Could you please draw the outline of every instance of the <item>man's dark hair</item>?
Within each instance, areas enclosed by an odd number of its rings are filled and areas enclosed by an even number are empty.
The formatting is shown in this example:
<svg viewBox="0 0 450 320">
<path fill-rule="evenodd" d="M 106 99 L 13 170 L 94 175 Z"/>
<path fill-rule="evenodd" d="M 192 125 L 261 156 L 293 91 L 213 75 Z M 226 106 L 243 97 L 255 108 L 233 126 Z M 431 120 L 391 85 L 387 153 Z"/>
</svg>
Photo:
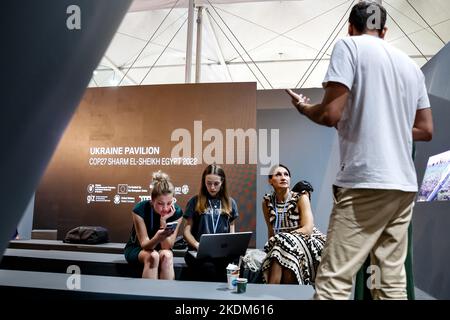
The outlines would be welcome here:
<svg viewBox="0 0 450 320">
<path fill-rule="evenodd" d="M 363 33 L 368 30 L 378 30 L 379 35 L 385 26 L 387 13 L 385 8 L 380 4 L 374 1 L 361 1 L 352 8 L 349 18 L 349 22 L 358 32 Z M 373 19 L 375 14 L 375 20 Z M 379 14 L 376 13 L 379 12 Z"/>
</svg>

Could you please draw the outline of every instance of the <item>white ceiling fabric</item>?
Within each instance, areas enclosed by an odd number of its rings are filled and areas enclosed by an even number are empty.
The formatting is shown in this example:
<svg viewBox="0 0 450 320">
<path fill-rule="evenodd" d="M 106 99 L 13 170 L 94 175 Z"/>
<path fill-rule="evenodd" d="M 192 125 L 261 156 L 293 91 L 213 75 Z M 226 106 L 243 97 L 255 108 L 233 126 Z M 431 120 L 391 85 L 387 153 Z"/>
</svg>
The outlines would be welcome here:
<svg viewBox="0 0 450 320">
<path fill-rule="evenodd" d="M 176 8 L 186 8 L 188 4 L 188 1 L 164 0 L 135 0 L 130 7 L 129 12 L 144 11 L 156 10 L 161 9 L 165 9 L 173 7 L 175 5 Z M 227 4 L 243 2 L 267 2 L 267 0 L 214 0 L 216 1 L 209 1 L 214 4 Z M 209 4 L 207 0 L 198 0 L 194 2 L 196 6 L 208 5 Z M 294 0 L 286 0 L 289 1 L 296 1 Z"/>
<path fill-rule="evenodd" d="M 204 0 L 196 2 L 196 6 L 203 6 L 202 39 L 201 82 L 258 81 L 258 89 L 297 87 L 320 87 L 328 65 L 328 59 L 335 41 L 347 34 L 348 11 L 353 1 L 349 0 L 268 1 Z M 115 86 L 123 78 L 121 85 L 179 83 L 185 82 L 185 70 L 188 5 L 188 0 L 135 0 L 93 76 L 90 86 Z M 382 1 L 390 16 L 387 21 L 388 32 L 386 40 L 409 55 L 421 66 L 444 46 L 450 39 L 450 0 L 408 0 L 434 30 L 434 33 L 405 0 Z M 337 37 L 326 50 L 320 51 L 342 17 L 346 17 L 339 25 Z M 318 54 L 322 59 L 313 64 L 313 71 L 305 82 L 298 83 Z M 196 24 L 194 23 L 193 63 L 195 63 Z M 192 83 L 195 78 L 195 65 L 192 69 Z M 148 41 L 160 25 L 152 40 Z"/>
</svg>

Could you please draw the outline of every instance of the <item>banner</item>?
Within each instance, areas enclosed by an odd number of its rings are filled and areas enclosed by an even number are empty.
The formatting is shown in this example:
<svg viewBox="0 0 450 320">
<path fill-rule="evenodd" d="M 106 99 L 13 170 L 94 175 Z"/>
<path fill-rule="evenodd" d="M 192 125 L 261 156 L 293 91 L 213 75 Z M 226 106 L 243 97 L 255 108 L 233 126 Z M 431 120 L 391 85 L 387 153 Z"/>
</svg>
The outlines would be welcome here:
<svg viewBox="0 0 450 320">
<path fill-rule="evenodd" d="M 175 187 L 175 198 L 183 210 L 188 200 L 199 192 L 202 172 L 207 165 L 215 162 L 224 168 L 227 178 L 228 192 L 237 202 L 240 216 L 236 223 L 237 231 L 255 231 L 256 226 L 255 207 L 256 162 L 254 158 L 256 145 L 252 138 L 256 125 L 256 83 L 227 83 L 223 84 L 191 84 L 148 86 L 132 86 L 88 89 L 58 146 L 36 192 L 33 229 L 58 229 L 58 239 L 62 239 L 68 230 L 81 225 L 98 225 L 110 229 L 110 242 L 127 242 L 132 225 L 132 210 L 136 203 L 149 198 L 149 186 L 153 171 L 161 170 L 169 175 Z"/>
</svg>

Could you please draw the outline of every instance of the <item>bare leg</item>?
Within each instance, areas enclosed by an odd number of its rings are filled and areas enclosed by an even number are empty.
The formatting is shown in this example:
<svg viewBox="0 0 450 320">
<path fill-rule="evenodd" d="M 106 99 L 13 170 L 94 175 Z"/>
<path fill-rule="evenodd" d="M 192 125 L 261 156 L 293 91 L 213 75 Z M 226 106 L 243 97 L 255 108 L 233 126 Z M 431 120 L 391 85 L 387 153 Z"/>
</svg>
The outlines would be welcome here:
<svg viewBox="0 0 450 320">
<path fill-rule="evenodd" d="M 141 250 L 138 257 L 139 261 L 144 264 L 142 275 L 142 278 L 155 279 L 159 278 L 158 277 L 159 255 L 157 251 L 151 251 Z"/>
<path fill-rule="evenodd" d="M 287 268 L 283 268 L 282 272 L 282 276 L 281 283 L 286 284 L 298 284 L 298 283 L 297 279 L 293 271 Z"/>
<path fill-rule="evenodd" d="M 175 278 L 173 263 L 173 255 L 172 251 L 168 250 L 162 250 L 159 252 L 160 260 L 160 279 L 172 280 L 176 279 Z"/>
<path fill-rule="evenodd" d="M 268 281 L 269 284 L 280 284 L 281 281 L 283 268 L 282 267 L 278 262 L 276 259 L 272 259 L 272 261 L 269 274 Z"/>
</svg>

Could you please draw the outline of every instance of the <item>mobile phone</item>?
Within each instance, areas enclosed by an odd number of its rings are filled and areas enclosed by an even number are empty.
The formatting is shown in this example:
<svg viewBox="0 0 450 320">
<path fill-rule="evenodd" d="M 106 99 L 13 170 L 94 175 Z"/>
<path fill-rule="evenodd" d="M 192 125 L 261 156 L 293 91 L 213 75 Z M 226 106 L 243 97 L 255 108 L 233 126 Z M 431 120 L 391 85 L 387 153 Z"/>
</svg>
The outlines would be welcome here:
<svg viewBox="0 0 450 320">
<path fill-rule="evenodd" d="M 165 231 L 166 230 L 175 230 L 178 224 L 178 222 L 176 221 L 172 222 L 170 222 L 166 223 Z"/>
</svg>

